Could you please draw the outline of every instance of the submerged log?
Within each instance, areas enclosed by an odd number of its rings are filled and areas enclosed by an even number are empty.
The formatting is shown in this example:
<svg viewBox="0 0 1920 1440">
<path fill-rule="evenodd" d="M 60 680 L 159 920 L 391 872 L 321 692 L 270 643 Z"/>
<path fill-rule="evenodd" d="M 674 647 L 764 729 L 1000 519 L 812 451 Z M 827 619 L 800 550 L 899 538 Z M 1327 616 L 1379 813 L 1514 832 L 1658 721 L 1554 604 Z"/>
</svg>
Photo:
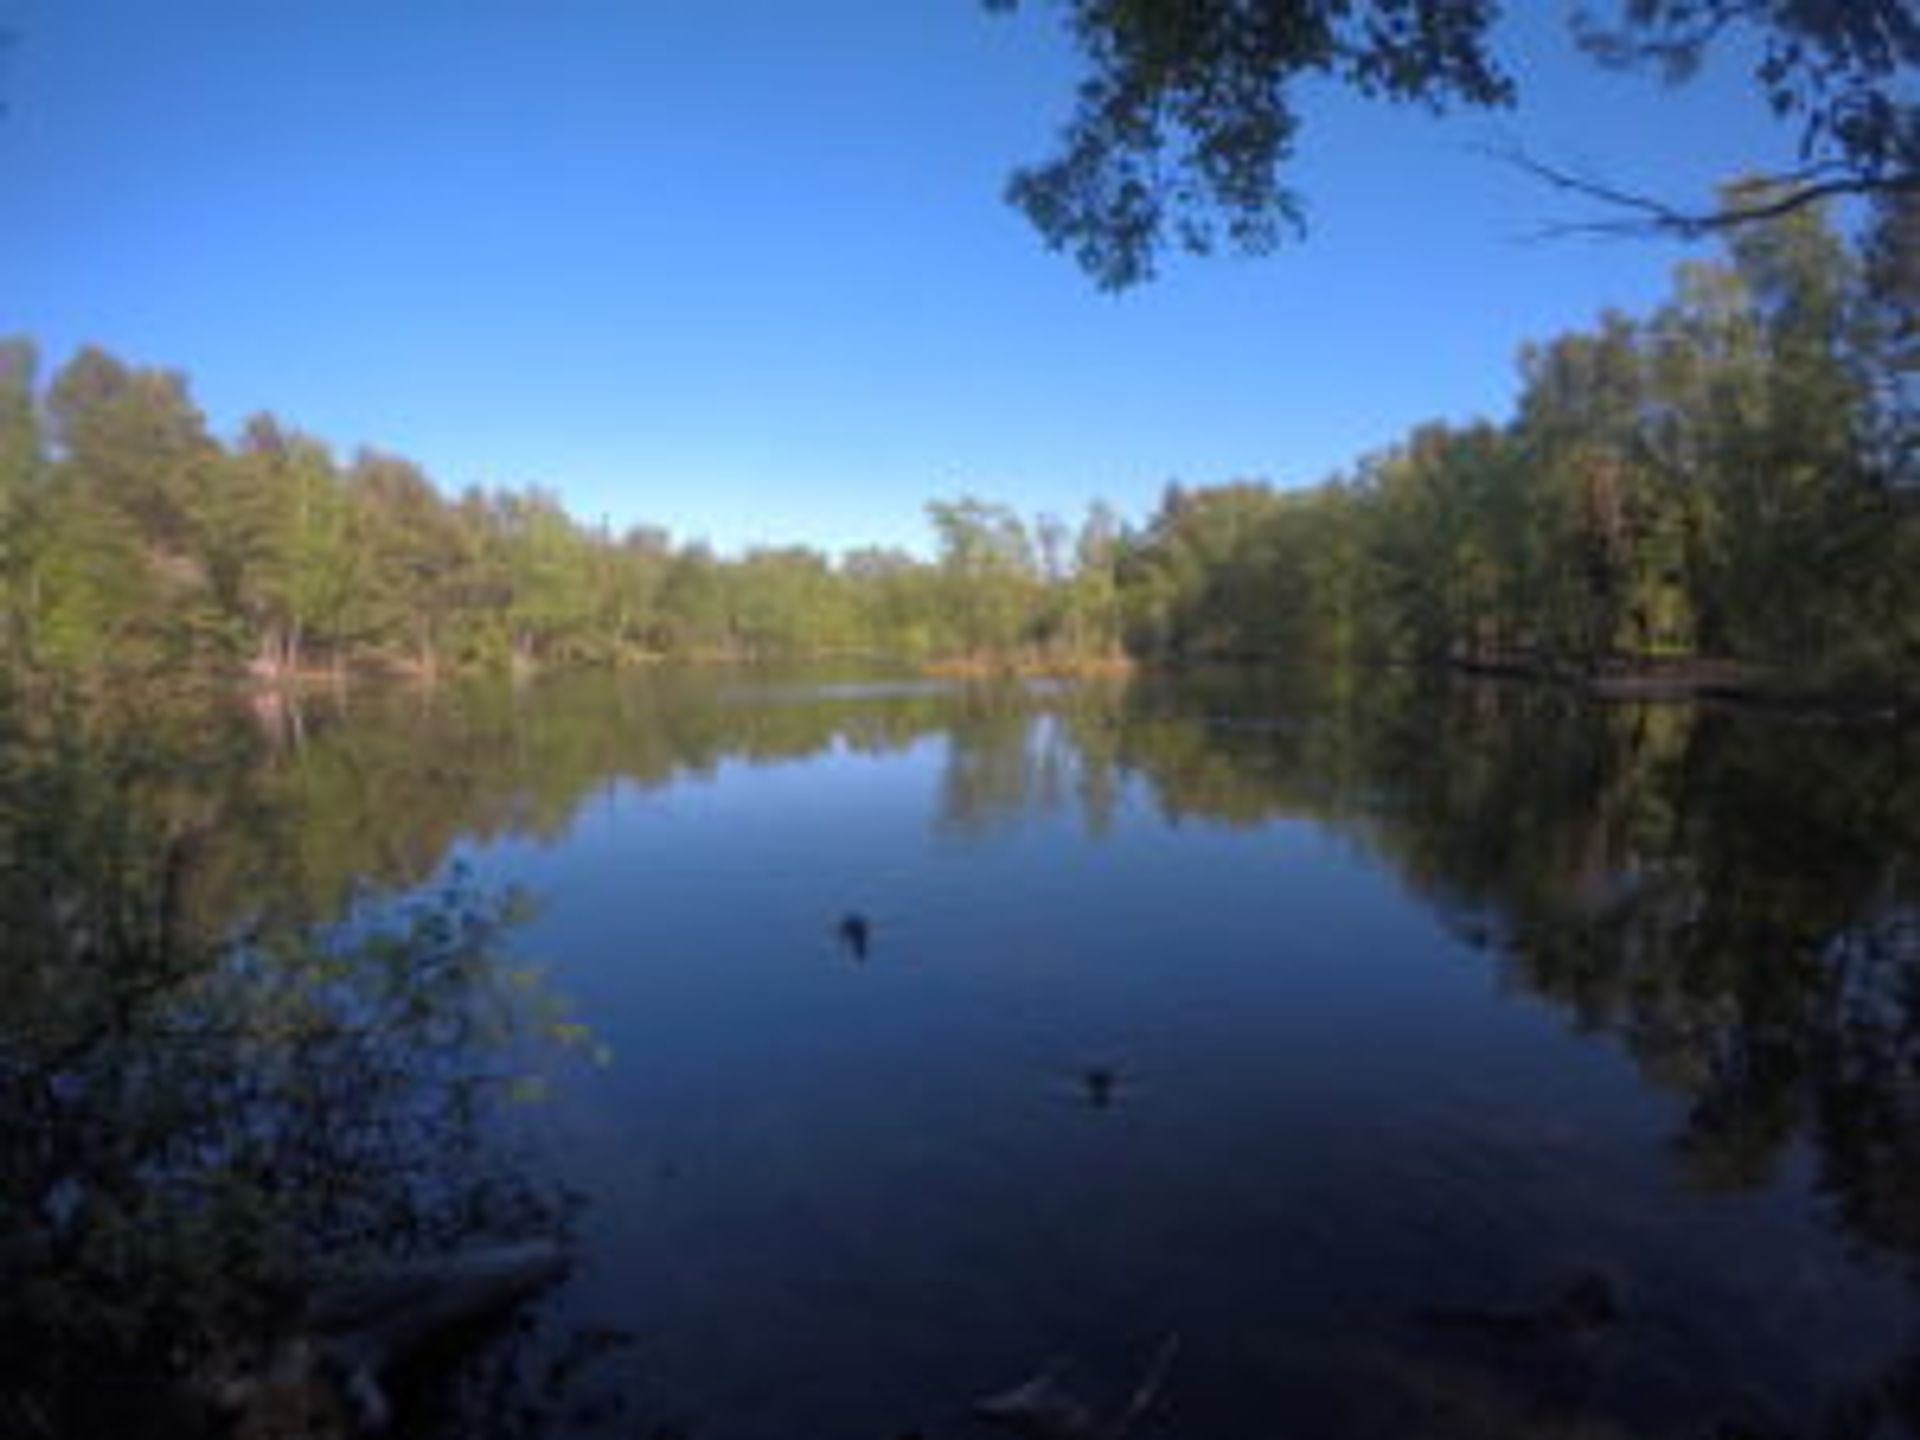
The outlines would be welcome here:
<svg viewBox="0 0 1920 1440">
<path fill-rule="evenodd" d="M 1418 1311 L 1418 1318 L 1427 1325 L 1504 1342 L 1577 1341 L 1593 1337 L 1620 1323 L 1628 1313 L 1616 1283 L 1597 1270 L 1577 1274 L 1541 1305 L 1521 1307 L 1432 1307 Z"/>
<path fill-rule="evenodd" d="M 235 1433 L 250 1440 L 347 1440 L 386 1431 L 393 1413 L 384 1385 L 391 1370 L 431 1346 L 454 1343 L 471 1329 L 501 1318 L 558 1280 L 567 1268 L 564 1253 L 554 1241 L 530 1241 L 352 1272 L 319 1284 L 306 1304 L 296 1337 L 279 1347 L 267 1363 L 218 1387 L 219 1398 L 237 1417 Z"/>
<path fill-rule="evenodd" d="M 1585 682 L 1586 691 L 1598 699 L 1629 702 L 1680 702 L 1706 699 L 1737 700 L 1758 698 L 1763 692 L 1762 683 L 1753 670 L 1724 664 L 1718 665 L 1652 667 L 1603 671 L 1589 676 Z"/>
</svg>

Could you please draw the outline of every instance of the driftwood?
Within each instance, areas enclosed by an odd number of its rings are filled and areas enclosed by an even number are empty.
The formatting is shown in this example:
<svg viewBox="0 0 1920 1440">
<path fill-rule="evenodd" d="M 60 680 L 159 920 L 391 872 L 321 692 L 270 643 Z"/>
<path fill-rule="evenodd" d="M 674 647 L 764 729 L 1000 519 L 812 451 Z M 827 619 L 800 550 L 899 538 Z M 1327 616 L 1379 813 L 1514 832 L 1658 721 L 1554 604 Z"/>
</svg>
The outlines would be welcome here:
<svg viewBox="0 0 1920 1440">
<path fill-rule="evenodd" d="M 279 1347 L 266 1365 L 217 1386 L 218 1398 L 237 1416 L 236 1433 L 285 1440 L 344 1440 L 383 1432 L 391 1422 L 391 1406 L 383 1384 L 390 1370 L 433 1344 L 452 1341 L 468 1329 L 502 1317 L 562 1277 L 567 1263 L 557 1243 L 537 1241 L 467 1251 L 448 1256 L 345 1274 L 318 1285 L 304 1308 L 297 1336 Z"/>
<path fill-rule="evenodd" d="M 1508 1342 L 1577 1341 L 1593 1337 L 1623 1321 L 1627 1311 L 1616 1284 L 1599 1271 L 1586 1271 L 1574 1277 L 1541 1305 L 1526 1307 L 1475 1307 L 1429 1308 L 1418 1312 L 1418 1319 L 1431 1326 L 1476 1335 L 1487 1339 Z"/>
<path fill-rule="evenodd" d="M 1124 1407 L 1110 1420 L 1103 1423 L 1089 1406 L 1045 1372 L 1012 1388 L 977 1400 L 972 1407 L 976 1417 L 1024 1440 L 1121 1440 L 1156 1399 L 1179 1347 L 1179 1335 L 1170 1333 L 1157 1349 Z"/>
</svg>

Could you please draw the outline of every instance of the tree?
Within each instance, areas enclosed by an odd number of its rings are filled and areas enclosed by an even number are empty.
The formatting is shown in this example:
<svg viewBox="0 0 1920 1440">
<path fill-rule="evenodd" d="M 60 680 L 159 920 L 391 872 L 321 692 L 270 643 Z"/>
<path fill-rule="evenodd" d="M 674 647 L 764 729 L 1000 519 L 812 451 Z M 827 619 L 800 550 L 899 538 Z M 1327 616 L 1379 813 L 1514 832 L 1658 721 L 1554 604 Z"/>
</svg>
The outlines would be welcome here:
<svg viewBox="0 0 1920 1440">
<path fill-rule="evenodd" d="M 659 598 L 672 558 L 671 541 L 665 529 L 641 525 L 628 528 L 613 546 L 604 549 L 608 561 L 600 598 L 603 626 L 619 653 L 646 653 L 658 647 Z"/>
<path fill-rule="evenodd" d="M 960 647 L 970 659 L 1006 658 L 1028 641 L 1034 603 L 1039 591 L 1039 563 L 1026 524 L 1007 506 L 964 497 L 954 501 L 930 501 L 925 509 L 938 539 L 940 569 L 946 588 L 946 612 L 957 629 Z"/>
<path fill-rule="evenodd" d="M 1920 190 L 1880 196 L 1864 248 L 1864 285 L 1861 293 L 1857 358 L 1870 399 L 1867 420 L 1869 462 L 1886 485 L 1920 494 Z"/>
<path fill-rule="evenodd" d="M 423 677 L 437 674 L 446 633 L 465 594 L 474 557 L 467 532 L 424 473 L 409 460 L 365 450 L 356 457 L 347 478 L 365 524 L 371 560 L 368 593 L 361 598 L 363 606 L 374 613 L 375 630 L 405 635 L 412 668 Z"/>
<path fill-rule="evenodd" d="M 267 414 L 249 419 L 231 466 L 243 488 L 257 496 L 264 523 L 259 560 L 242 590 L 242 606 L 254 630 L 253 666 L 263 678 L 298 673 L 312 644 L 327 645 L 337 662 L 367 566 L 359 520 L 324 444 L 286 428 Z"/>
<path fill-rule="evenodd" d="M 1135 649 L 1193 656 L 1272 654 L 1285 647 L 1291 614 L 1283 595 L 1295 578 L 1274 550 L 1275 527 L 1284 502 L 1268 485 L 1246 481 L 1194 490 L 1171 484 L 1125 566 L 1125 588 L 1131 592 L 1129 636 Z"/>
<path fill-rule="evenodd" d="M 1493 55 L 1497 0 L 1055 0 L 1088 67 L 1057 156 L 1014 173 L 1007 192 L 1054 249 L 1067 250 L 1102 287 L 1119 289 L 1150 279 L 1169 248 L 1204 255 L 1223 245 L 1263 254 L 1301 224 L 1300 198 L 1281 180 L 1300 126 L 1292 89 L 1306 79 L 1327 79 L 1375 99 L 1429 108 L 1496 108 L 1513 103 L 1519 88 Z M 1907 0 L 1615 0 L 1605 13 L 1575 9 L 1577 35 L 1597 61 L 1685 80 L 1712 49 L 1757 41 L 1754 82 L 1777 115 L 1799 128 L 1801 164 L 1772 191 L 1694 210 L 1595 184 L 1522 157 L 1542 177 L 1623 210 L 1636 223 L 1690 232 L 1764 219 L 1836 194 L 1910 191 L 1920 186 L 1920 109 L 1902 75 L 1920 63 L 1920 15 Z M 1021 0 L 983 0 L 990 10 L 1015 10 Z"/>
<path fill-rule="evenodd" d="M 214 448 L 182 375 L 168 370 L 130 367 L 98 348 L 81 349 L 55 379 L 46 401 L 65 462 L 91 487 L 138 525 L 143 542 L 157 555 L 178 557 L 192 554 L 195 510 Z"/>
<path fill-rule="evenodd" d="M 219 637 L 206 633 L 219 619 L 210 607 L 201 523 L 219 454 L 181 376 L 173 371 L 131 368 L 102 350 L 84 348 L 57 373 L 43 401 L 56 462 L 45 493 L 43 544 L 38 557 L 39 631 L 49 654 L 67 662 L 92 666 L 131 660 L 147 667 L 163 666 Z"/>
<path fill-rule="evenodd" d="M 750 657 L 757 658 L 831 651 L 849 647 L 851 621 L 842 590 L 825 556 L 804 546 L 754 548 L 729 567 L 732 572 L 734 641 Z"/>
<path fill-rule="evenodd" d="M 0 606 L 5 608 L 4 624 L 0 624 L 0 654 L 14 660 L 27 654 L 26 626 L 32 611 L 32 598 L 28 592 L 36 539 L 36 520 L 46 461 L 36 384 L 38 353 L 32 341 L 19 338 L 0 341 Z"/>
<path fill-rule="evenodd" d="M 1069 584 L 1069 629 L 1071 645 L 1079 658 L 1109 659 L 1122 653 L 1122 636 L 1118 569 L 1124 538 L 1120 520 L 1110 506 L 1098 501 L 1090 504 L 1074 543 L 1074 572 Z"/>
<path fill-rule="evenodd" d="M 522 493 L 502 495 L 499 508 L 503 525 L 501 536 L 511 592 L 507 606 L 514 664 L 524 667 L 545 659 L 584 659 L 596 606 L 587 559 L 592 542 L 551 493 L 534 487 Z"/>
<path fill-rule="evenodd" d="M 145 713 L 135 727 L 109 723 L 58 691 L 27 707 L 0 676 L 0 903 L 8 960 L 0 970 L 0 1240 L 8 1281 L 0 1290 L 0 1431 L 9 1435 L 202 1437 L 214 1432 L 194 1393 L 219 1380 L 291 1369 L 305 1347 L 278 1348 L 342 1270 L 459 1251 L 473 1242 L 560 1228 L 565 1207 L 554 1188 L 530 1177 L 497 1123 L 536 1050 L 583 1043 L 588 1037 L 523 967 L 509 963 L 502 939 L 525 912 L 516 895 L 481 896 L 456 875 L 439 898 L 384 903 L 357 885 L 351 916 L 292 922 L 252 886 L 238 909 L 206 910 L 221 844 L 260 845 L 259 812 L 242 828 L 200 765 L 208 750 L 159 740 Z M 345 1434 L 330 1425 L 309 1429 L 282 1410 L 216 1433 Z"/>
<path fill-rule="evenodd" d="M 721 562 L 705 542 L 693 542 L 676 551 L 663 577 L 659 597 L 662 649 L 689 656 L 710 656 L 730 653 L 735 646 L 727 581 Z"/>
<path fill-rule="evenodd" d="M 941 619 L 937 577 L 928 566 L 906 551 L 894 548 L 871 546 L 853 549 L 844 555 L 838 572 L 847 590 L 860 643 L 870 654 L 904 658 L 923 658 L 934 652 Z"/>
<path fill-rule="evenodd" d="M 1697 72 L 1708 54 L 1730 32 L 1750 30 L 1758 46 L 1752 76 L 1774 114 L 1798 126 L 1802 166 L 1767 191 L 1724 197 L 1721 206 L 1696 217 L 1706 227 L 1774 218 L 1843 193 L 1896 193 L 1920 185 L 1920 113 L 1908 73 L 1920 63 L 1920 13 L 1906 0 L 1613 0 L 1619 17 L 1609 24 L 1577 9 L 1575 26 L 1588 52 L 1612 66 L 1656 68 L 1668 81 L 1684 81 Z M 1689 218 L 1676 213 L 1668 218 L 1685 225 Z"/>
</svg>

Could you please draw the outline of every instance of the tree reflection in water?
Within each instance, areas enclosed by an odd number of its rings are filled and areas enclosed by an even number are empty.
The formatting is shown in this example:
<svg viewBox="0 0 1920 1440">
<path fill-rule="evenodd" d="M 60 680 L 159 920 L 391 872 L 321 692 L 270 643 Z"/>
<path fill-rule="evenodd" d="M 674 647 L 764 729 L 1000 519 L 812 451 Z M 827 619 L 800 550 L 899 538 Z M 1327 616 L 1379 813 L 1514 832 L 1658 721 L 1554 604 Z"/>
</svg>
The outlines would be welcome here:
<svg viewBox="0 0 1920 1440">
<path fill-rule="evenodd" d="M 499 947 L 521 901 L 479 895 L 457 878 L 438 894 L 397 907 L 368 901 L 327 927 L 273 925 L 260 913 L 214 916 L 200 887 L 227 836 L 184 760 L 151 744 L 109 740 L 75 708 L 35 712 L 8 704 L 0 716 L 0 918 L 7 938 L 0 999 L 0 1434 L 36 1438 L 206 1434 L 222 1405 L 305 1343 L 300 1316 L 329 1280 L 398 1259 L 454 1254 L 477 1242 L 564 1232 L 567 1199 L 536 1179 L 499 1120 L 500 1104 L 545 1062 L 544 1050 L 584 1040 L 533 971 L 508 966 Z M 304 1419 L 281 1416 L 268 1427 L 287 1436 L 328 1433 L 330 1402 L 314 1396 Z M 537 1415 L 540 1401 L 495 1415 Z"/>
<path fill-rule="evenodd" d="M 1513 984 L 1623 1047 L 1649 1083 L 1683 1100 L 1674 1163 L 1694 1185 L 1732 1190 L 1763 1186 L 1796 1148 L 1811 1156 L 1830 1222 L 1880 1267 L 1920 1271 L 1920 736 L 1784 713 L 1597 704 L 1547 687 L 1429 681 L 1387 670 L 1260 682 L 1235 674 L 1071 687 L 759 691 L 743 705 L 723 681 L 674 674 L 440 695 L 364 696 L 351 716 L 317 697 L 294 722 L 152 716 L 170 765 L 113 769 L 14 723 L 0 801 L 9 961 L 0 978 L 2 1261 L 26 1280 L 3 1296 L 8 1433 L 107 1433 L 140 1393 L 91 1382 L 103 1376 L 148 1378 L 155 1334 L 200 1351 L 268 1330 L 319 1258 L 420 1253 L 549 1227 L 565 1207 L 527 1178 L 484 1115 L 535 1036 L 562 1019 L 493 957 L 508 910 L 460 890 L 374 926 L 354 897 L 429 880 L 459 836 L 555 835 L 611 780 L 644 790 L 715 769 L 844 750 L 878 754 L 944 736 L 938 830 L 964 843 L 1044 808 L 1076 814 L 1094 836 L 1141 798 L 1170 818 L 1246 827 L 1303 818 L 1348 837 L 1430 905 Z M 1401 1389 L 1485 1434 L 1538 1433 L 1544 1422 L 1477 1377 L 1396 1361 Z M 1920 1357 L 1833 1398 L 1827 1427 L 1838 1436 L 1920 1428 Z M 1095 1108 L 1126 1091 L 1122 1069 L 1082 1078 Z"/>
<path fill-rule="evenodd" d="M 1920 1276 L 1920 735 L 1811 715 L 1651 706 L 1606 707 L 1536 685 L 1437 684 L 1390 672 L 1303 696 L 1234 680 L 1142 691 L 1115 765 L 1146 780 L 1169 812 L 1245 824 L 1304 814 L 1356 837 L 1478 947 L 1493 946 L 1510 981 L 1562 1008 L 1580 1028 L 1624 1044 L 1648 1081 L 1686 1101 L 1675 1157 L 1693 1184 L 1727 1191 L 1766 1185 L 1796 1145 L 1812 1153 L 1831 1222 L 1868 1254 Z M 1837 1435 L 1869 1435 L 1896 1424 L 1920 1434 L 1920 1354 L 1911 1354 L 1881 1378 L 1834 1399 L 1829 1427 Z"/>
</svg>

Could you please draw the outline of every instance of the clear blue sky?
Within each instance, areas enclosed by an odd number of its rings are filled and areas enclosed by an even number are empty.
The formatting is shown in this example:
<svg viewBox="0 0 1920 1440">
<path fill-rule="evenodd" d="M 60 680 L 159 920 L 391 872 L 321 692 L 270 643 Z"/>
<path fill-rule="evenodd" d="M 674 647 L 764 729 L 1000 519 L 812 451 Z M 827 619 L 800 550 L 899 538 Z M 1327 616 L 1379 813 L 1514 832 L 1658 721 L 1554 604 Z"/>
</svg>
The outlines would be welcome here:
<svg viewBox="0 0 1920 1440">
<path fill-rule="evenodd" d="M 1518 345 L 1657 298 L 1680 251 L 1670 244 L 1521 240 L 1569 204 L 1472 149 L 1507 133 L 1548 157 L 1684 198 L 1741 167 L 1781 159 L 1787 144 L 1729 66 L 1680 92 L 1594 70 L 1564 42 L 1560 0 L 1517 0 L 1504 37 L 1529 94 L 1518 113 L 1445 122 L 1313 93 L 1295 178 L 1311 204 L 1309 237 L 1270 260 L 1179 263 L 1147 290 L 1103 296 L 999 199 L 1007 170 L 1042 154 L 1066 111 L 1074 67 L 1044 5 L 1010 19 L 947 0 L 0 0 L 19 43 L 0 71 L 11 107 L 0 127 L 0 331 L 34 334 L 56 362 L 84 341 L 185 371 L 220 434 L 264 407 L 346 449 L 370 443 L 419 459 L 443 486 L 542 483 L 584 518 L 655 522 L 728 548 L 767 541 L 924 543 L 923 500 L 967 491 L 1073 517 L 1096 495 L 1140 518 L 1168 480 L 1311 482 L 1429 418 L 1501 417 L 1510 409 Z"/>
</svg>

